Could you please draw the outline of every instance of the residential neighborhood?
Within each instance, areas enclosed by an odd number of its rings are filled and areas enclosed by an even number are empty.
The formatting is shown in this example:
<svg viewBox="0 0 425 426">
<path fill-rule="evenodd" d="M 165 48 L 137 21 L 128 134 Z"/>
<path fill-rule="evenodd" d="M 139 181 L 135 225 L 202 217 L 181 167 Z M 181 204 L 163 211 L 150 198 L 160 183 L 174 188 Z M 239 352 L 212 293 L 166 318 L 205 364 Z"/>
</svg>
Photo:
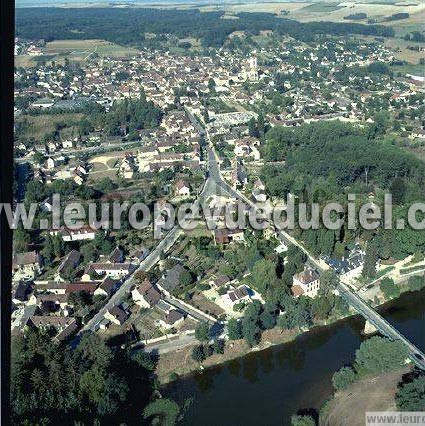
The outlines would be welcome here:
<svg viewBox="0 0 425 426">
<path fill-rule="evenodd" d="M 400 383 L 389 377 L 396 369 L 420 378 L 425 368 L 424 350 L 409 326 L 424 313 L 419 304 L 425 283 L 425 243 L 422 205 L 425 183 L 425 78 L 416 71 L 424 60 L 423 33 L 407 26 L 394 32 L 390 24 L 408 18 L 396 9 L 417 6 L 390 3 L 395 14 L 375 17 L 360 13 L 354 3 L 269 4 L 183 5 L 110 4 L 73 7 L 46 7 L 46 16 L 61 15 L 63 30 L 55 20 L 51 29 L 40 29 L 28 11 L 22 11 L 15 39 L 14 98 L 14 203 L 20 223 L 14 224 L 11 332 L 19 354 L 27 352 L 43 366 L 57 352 L 52 368 L 69 361 L 63 377 L 74 377 L 58 403 L 49 390 L 50 366 L 25 370 L 28 356 L 14 364 L 16 419 L 30 418 L 37 403 L 32 395 L 43 391 L 40 425 L 60 403 L 60 417 L 71 411 L 77 425 L 87 413 L 79 409 L 74 391 L 91 407 L 86 421 L 130 425 L 135 411 L 146 424 L 176 424 L 194 413 L 192 424 L 290 424 L 296 426 L 321 424 L 323 403 L 335 419 L 339 397 L 349 406 L 353 385 L 368 391 L 376 379 L 395 391 L 387 406 L 401 408 Z M 241 393 L 233 402 L 242 414 L 223 418 L 222 395 L 228 402 L 236 390 Z M 240 401 L 251 402 L 254 388 L 256 402 L 262 392 L 270 401 L 250 410 L 241 410 Z M 315 13 L 330 13 L 341 9 L 342 16 L 331 21 L 313 19 Z M 207 421 L 202 403 L 221 414 Z M 309 17 L 299 22 L 290 15 L 306 8 Z M 289 403 L 273 401 L 281 386 Z M 395 315 L 409 305 L 406 323 Z M 275 384 L 259 389 L 278 370 Z M 130 396 L 127 415 L 121 408 Z M 28 386 L 20 382 L 28 375 Z"/>
</svg>

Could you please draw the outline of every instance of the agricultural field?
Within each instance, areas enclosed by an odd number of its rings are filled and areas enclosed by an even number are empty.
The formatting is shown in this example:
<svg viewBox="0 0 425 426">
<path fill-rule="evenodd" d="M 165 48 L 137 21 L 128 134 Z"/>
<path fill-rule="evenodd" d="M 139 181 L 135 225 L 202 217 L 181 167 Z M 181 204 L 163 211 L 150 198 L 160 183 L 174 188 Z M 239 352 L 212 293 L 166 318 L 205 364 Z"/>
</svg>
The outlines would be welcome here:
<svg viewBox="0 0 425 426">
<path fill-rule="evenodd" d="M 47 62 L 54 61 L 62 63 L 66 57 L 71 61 L 78 62 L 82 62 L 86 61 L 94 54 L 100 56 L 119 57 L 135 55 L 139 52 L 137 49 L 121 46 L 104 40 L 93 39 L 87 40 L 57 40 L 47 43 L 43 50 L 43 55 L 39 56 L 19 55 L 15 57 L 15 62 L 17 66 L 22 66 L 27 67 L 36 65 L 37 62 L 43 61 Z"/>
<path fill-rule="evenodd" d="M 341 9 L 341 8 L 346 6 L 340 6 L 339 3 L 323 2 L 319 2 L 317 3 L 313 3 L 308 5 L 301 9 L 301 11 L 316 12 L 330 12 Z"/>
<path fill-rule="evenodd" d="M 325 8 L 326 3 L 324 2 L 301 8 L 290 10 L 288 17 L 304 22 L 318 20 L 326 20 L 338 22 L 351 22 L 344 19 L 346 16 L 359 13 L 366 13 L 368 18 L 376 19 L 380 24 L 383 19 L 396 13 L 406 12 L 410 14 L 409 18 L 397 21 L 386 22 L 383 24 L 397 28 L 405 25 L 409 22 L 415 22 L 419 19 L 417 17 L 425 11 L 425 3 L 418 1 L 407 3 L 388 4 L 378 3 L 367 3 L 347 1 L 338 3 L 327 3 L 336 6 L 333 9 Z M 320 5 L 324 10 L 320 10 Z"/>
<path fill-rule="evenodd" d="M 335 0 L 330 1 L 310 2 L 265 2 L 242 4 L 229 4 L 217 6 L 200 6 L 199 10 L 207 12 L 208 11 L 224 10 L 229 14 L 243 12 L 265 12 L 278 14 L 286 18 L 290 18 L 304 22 L 326 20 L 338 22 L 350 22 L 344 19 L 344 17 L 352 14 L 361 13 L 366 13 L 368 18 L 376 19 L 381 22 L 385 17 L 391 16 L 396 13 L 405 12 L 410 14 L 409 18 L 396 21 L 387 22 L 383 24 L 393 26 L 397 31 L 398 27 L 403 36 L 407 31 L 423 30 L 423 24 L 425 16 L 425 2 L 422 0 L 406 1 L 386 0 L 359 1 L 361 2 L 351 1 L 334 2 Z M 287 16 L 284 12 L 288 12 Z"/>
</svg>

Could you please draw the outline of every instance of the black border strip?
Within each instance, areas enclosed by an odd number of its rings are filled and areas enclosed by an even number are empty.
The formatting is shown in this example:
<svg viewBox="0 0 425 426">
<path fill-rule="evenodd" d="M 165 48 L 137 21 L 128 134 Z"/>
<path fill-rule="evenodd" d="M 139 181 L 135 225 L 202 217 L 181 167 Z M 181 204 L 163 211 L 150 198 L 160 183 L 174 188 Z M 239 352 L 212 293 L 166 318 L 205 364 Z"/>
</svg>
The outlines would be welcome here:
<svg viewBox="0 0 425 426">
<path fill-rule="evenodd" d="M 15 0 L 1 0 L 0 5 L 1 54 L 0 59 L 0 116 L 1 120 L 0 131 L 0 203 L 13 203 L 13 150 L 14 90 L 14 36 Z M 6 424 L 10 422 L 10 342 L 11 302 L 12 241 L 12 231 L 9 227 L 3 209 L 0 215 L 0 275 L 1 309 L 0 319 L 2 332 L 1 341 L 1 423 Z"/>
</svg>

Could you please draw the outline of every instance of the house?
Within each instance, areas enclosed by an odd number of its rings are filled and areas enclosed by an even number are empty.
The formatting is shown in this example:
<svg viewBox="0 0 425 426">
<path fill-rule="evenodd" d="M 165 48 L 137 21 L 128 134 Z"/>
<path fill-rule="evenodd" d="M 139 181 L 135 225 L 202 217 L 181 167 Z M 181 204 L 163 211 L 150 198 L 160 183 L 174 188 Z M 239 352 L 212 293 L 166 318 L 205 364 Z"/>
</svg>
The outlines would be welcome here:
<svg viewBox="0 0 425 426">
<path fill-rule="evenodd" d="M 347 257 L 343 257 L 342 259 L 331 258 L 328 256 L 323 256 L 322 259 L 339 275 L 345 279 L 351 280 L 357 277 L 361 274 L 365 257 L 365 253 L 357 244 Z"/>
<path fill-rule="evenodd" d="M 55 341 L 62 341 L 69 337 L 73 332 L 77 330 L 78 326 L 76 322 L 75 318 L 56 316 L 30 316 L 26 324 L 26 325 L 45 330 L 52 330 L 56 332 Z"/>
<path fill-rule="evenodd" d="M 59 277 L 64 278 L 68 276 L 70 272 L 75 270 L 75 269 L 79 264 L 81 260 L 81 255 L 78 251 L 74 250 L 71 250 L 65 257 L 61 264 L 58 268 L 57 273 Z"/>
<path fill-rule="evenodd" d="M 41 203 L 40 207 L 42 211 L 47 212 L 51 212 L 53 207 L 52 203 L 50 202 L 48 198 L 47 198 Z"/>
<path fill-rule="evenodd" d="M 15 253 L 13 260 L 13 267 L 14 271 L 23 277 L 28 278 L 33 278 L 42 271 L 42 257 L 35 251 L 30 251 L 32 252 Z"/>
<path fill-rule="evenodd" d="M 260 191 L 265 191 L 265 185 L 261 180 L 260 178 L 257 178 L 254 183 L 253 185 L 254 189 L 256 189 Z"/>
<path fill-rule="evenodd" d="M 87 268 L 82 278 L 83 280 L 90 279 L 90 274 L 95 273 L 100 276 L 107 276 L 118 279 L 123 278 L 131 274 L 134 270 L 134 265 L 127 263 L 113 263 L 115 264 L 107 263 L 91 263 Z"/>
<path fill-rule="evenodd" d="M 124 260 L 124 254 L 122 250 L 117 247 L 112 251 L 112 252 L 109 257 L 109 259 L 108 259 L 110 263 L 122 263 Z"/>
<path fill-rule="evenodd" d="M 246 169 L 245 168 L 241 163 L 237 161 L 235 164 L 232 174 L 232 180 L 233 186 L 235 189 L 241 187 L 242 187 L 248 182 Z"/>
<path fill-rule="evenodd" d="M 51 157 L 48 157 L 47 161 L 46 159 L 46 168 L 49 170 L 53 170 L 57 166 L 57 162 Z"/>
<path fill-rule="evenodd" d="M 165 275 L 158 281 L 157 285 L 158 289 L 169 297 L 174 290 L 179 284 L 180 276 L 182 272 L 186 270 L 182 265 L 178 264 L 167 271 Z"/>
<path fill-rule="evenodd" d="M 67 283 L 60 281 L 35 281 L 36 288 L 38 292 L 46 292 L 56 294 L 65 294 L 66 292 Z"/>
<path fill-rule="evenodd" d="M 108 276 L 106 276 L 101 283 L 96 289 L 94 292 L 95 297 L 96 296 L 105 296 L 109 298 L 117 289 L 119 285 L 119 281 L 113 279 Z"/>
<path fill-rule="evenodd" d="M 132 261 L 140 262 L 144 260 L 149 254 L 149 249 L 146 247 L 143 246 L 138 249 L 132 252 L 131 251 L 130 257 Z"/>
<path fill-rule="evenodd" d="M 190 188 L 189 186 L 184 180 L 180 179 L 176 182 L 175 187 L 175 194 L 178 196 L 190 196 Z"/>
<path fill-rule="evenodd" d="M 106 330 L 108 328 L 111 323 L 111 321 L 109 319 L 105 318 L 104 319 L 103 318 L 99 324 L 99 329 L 102 330 Z"/>
<path fill-rule="evenodd" d="M 221 274 L 217 276 L 210 279 L 209 282 L 210 286 L 216 289 L 218 289 L 225 286 L 229 283 L 230 283 L 230 279 L 227 275 L 223 274 Z"/>
<path fill-rule="evenodd" d="M 214 240 L 216 245 L 223 245 L 228 244 L 231 242 L 240 242 L 244 241 L 244 231 L 239 229 L 235 229 L 233 230 L 225 228 L 219 228 L 214 230 L 213 229 L 213 234 Z"/>
<path fill-rule="evenodd" d="M 74 321 L 72 321 L 65 327 L 54 337 L 54 341 L 58 343 L 64 341 L 74 334 L 78 329 L 78 325 L 74 318 Z"/>
<path fill-rule="evenodd" d="M 257 188 L 255 188 L 252 190 L 252 194 L 254 201 L 259 202 L 264 202 L 267 200 L 267 196 L 265 192 L 264 191 Z"/>
<path fill-rule="evenodd" d="M 105 314 L 104 317 L 113 323 L 117 325 L 122 325 L 126 320 L 128 316 L 127 314 L 121 307 L 117 306 L 114 306 L 108 310 Z"/>
<path fill-rule="evenodd" d="M 145 308 L 150 308 L 157 304 L 161 298 L 160 292 L 152 285 L 150 281 L 146 278 L 143 282 L 135 287 L 131 292 L 133 301 L 138 305 Z"/>
<path fill-rule="evenodd" d="M 66 141 L 62 141 L 62 148 L 66 149 L 70 149 L 73 148 L 73 141 L 71 140 L 64 140 Z"/>
<path fill-rule="evenodd" d="M 425 130 L 423 129 L 415 129 L 417 130 L 412 130 L 411 134 L 409 136 L 410 139 L 425 139 Z"/>
<path fill-rule="evenodd" d="M 16 305 L 25 304 L 28 298 L 28 294 L 31 292 L 31 288 L 28 282 L 20 281 L 13 287 L 12 294 L 12 302 Z"/>
<path fill-rule="evenodd" d="M 163 319 L 158 320 L 158 325 L 165 329 L 170 329 L 179 325 L 185 320 L 185 315 L 183 314 L 179 311 L 175 309 L 170 309 L 165 315 Z"/>
<path fill-rule="evenodd" d="M 60 229 L 59 233 L 65 242 L 75 241 L 88 240 L 93 240 L 96 235 L 96 230 L 88 225 L 84 225 L 78 229 L 71 229 L 64 227 Z M 51 231 L 50 234 L 57 234 L 57 231 Z"/>
<path fill-rule="evenodd" d="M 93 295 L 98 286 L 98 282 L 93 281 L 91 282 L 83 282 L 79 281 L 81 282 L 75 282 L 69 283 L 67 284 L 65 294 L 68 294 L 84 292 Z"/>
<path fill-rule="evenodd" d="M 50 308 L 51 311 L 54 312 L 58 310 L 59 308 L 64 309 L 68 306 L 68 295 L 64 294 L 40 294 L 36 295 L 32 294 L 30 298 L 28 304 L 31 305 L 35 305 L 40 307 L 43 313 L 43 306 L 49 305 L 53 305 L 53 308 Z"/>
<path fill-rule="evenodd" d="M 298 274 L 294 275 L 293 279 L 292 292 L 295 298 L 303 295 L 314 298 L 318 292 L 320 285 L 320 277 L 317 271 L 311 268 L 306 268 L 304 271 Z"/>
<path fill-rule="evenodd" d="M 118 171 L 123 178 L 127 179 L 131 179 L 134 177 L 134 173 L 138 170 L 138 168 L 136 164 L 136 157 L 129 153 L 127 153 L 121 163 Z"/>
<path fill-rule="evenodd" d="M 243 285 L 242 285 L 238 287 L 238 288 L 230 290 L 225 294 L 222 297 L 224 303 L 232 307 L 232 306 L 243 301 L 250 301 L 251 297 L 250 290 L 247 286 Z"/>
</svg>

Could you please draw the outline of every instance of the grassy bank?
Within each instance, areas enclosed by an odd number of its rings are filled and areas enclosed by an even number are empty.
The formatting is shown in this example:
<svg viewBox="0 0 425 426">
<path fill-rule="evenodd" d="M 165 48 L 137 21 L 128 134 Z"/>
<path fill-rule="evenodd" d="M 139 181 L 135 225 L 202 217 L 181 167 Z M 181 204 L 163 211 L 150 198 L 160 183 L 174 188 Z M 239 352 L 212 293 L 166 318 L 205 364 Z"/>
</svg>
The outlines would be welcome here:
<svg viewBox="0 0 425 426">
<path fill-rule="evenodd" d="M 365 425 L 365 412 L 370 411 L 391 411 L 396 410 L 395 395 L 397 391 L 397 386 L 404 374 L 410 372 L 410 367 L 404 367 L 404 368 L 389 372 L 376 375 L 367 376 L 357 381 L 343 390 L 336 392 L 334 396 L 325 404 L 320 413 L 319 426 L 344 425 L 350 426 Z"/>
</svg>

